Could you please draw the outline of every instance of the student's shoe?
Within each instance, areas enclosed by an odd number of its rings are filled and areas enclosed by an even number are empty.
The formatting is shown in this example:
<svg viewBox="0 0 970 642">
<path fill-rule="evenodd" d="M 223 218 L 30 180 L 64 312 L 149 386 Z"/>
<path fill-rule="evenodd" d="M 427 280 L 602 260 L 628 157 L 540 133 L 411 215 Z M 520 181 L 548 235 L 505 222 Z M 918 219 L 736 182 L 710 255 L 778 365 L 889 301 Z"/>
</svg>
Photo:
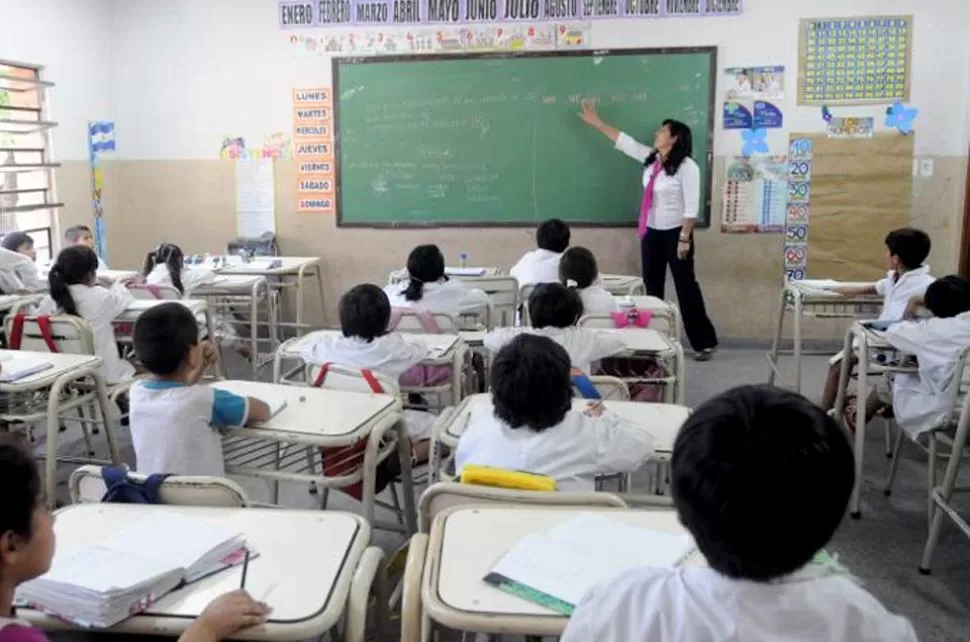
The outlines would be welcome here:
<svg viewBox="0 0 970 642">
<path fill-rule="evenodd" d="M 711 361 L 717 348 L 710 348 L 695 352 L 694 357 L 695 362 L 704 362 Z"/>
</svg>

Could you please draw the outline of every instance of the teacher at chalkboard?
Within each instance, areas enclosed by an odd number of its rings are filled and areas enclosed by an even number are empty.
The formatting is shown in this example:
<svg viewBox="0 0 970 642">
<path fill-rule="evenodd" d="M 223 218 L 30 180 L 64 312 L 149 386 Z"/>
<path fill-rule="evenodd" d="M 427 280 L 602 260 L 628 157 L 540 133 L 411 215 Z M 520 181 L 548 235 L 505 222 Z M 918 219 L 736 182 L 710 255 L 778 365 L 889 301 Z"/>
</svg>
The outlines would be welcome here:
<svg viewBox="0 0 970 642">
<path fill-rule="evenodd" d="M 652 148 L 637 141 L 625 133 L 604 122 L 598 115 L 594 102 L 584 99 L 580 118 L 614 142 L 616 149 L 642 164 L 644 192 L 639 210 L 638 233 L 640 240 L 643 277 L 648 295 L 664 299 L 666 269 L 670 267 L 687 336 L 694 350 L 696 361 L 707 361 L 711 359 L 718 343 L 716 332 L 707 314 L 702 293 L 695 276 L 693 231 L 699 208 L 700 194 L 700 175 L 698 166 L 692 158 L 692 138 L 690 128 L 677 120 L 665 120 L 655 134 Z"/>
</svg>

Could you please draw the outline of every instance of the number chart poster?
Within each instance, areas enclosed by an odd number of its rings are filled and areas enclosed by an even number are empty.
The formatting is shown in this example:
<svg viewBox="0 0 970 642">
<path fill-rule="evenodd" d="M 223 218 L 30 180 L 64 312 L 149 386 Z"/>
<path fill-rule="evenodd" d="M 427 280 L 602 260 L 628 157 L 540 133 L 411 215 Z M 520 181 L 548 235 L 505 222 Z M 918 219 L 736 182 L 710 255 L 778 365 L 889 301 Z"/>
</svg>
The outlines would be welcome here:
<svg viewBox="0 0 970 642">
<path fill-rule="evenodd" d="M 724 192 L 721 230 L 725 233 L 782 233 L 785 227 L 788 187 L 789 164 L 786 156 L 731 157 L 726 166 L 726 178 Z"/>
<path fill-rule="evenodd" d="M 799 137 L 791 137 L 789 143 L 787 196 L 785 216 L 784 267 L 788 280 L 801 280 L 806 278 L 808 254 L 808 239 L 811 208 L 811 176 L 814 147 L 814 143 L 811 139 Z"/>
<path fill-rule="evenodd" d="M 312 2 L 279 0 L 277 14 L 279 28 L 286 29 L 358 26 L 375 27 L 490 23 L 502 23 L 522 21 L 539 21 L 723 16 L 741 14 L 742 0 L 316 0 Z"/>
<path fill-rule="evenodd" d="M 910 98 L 912 31 L 912 16 L 862 16 L 850 18 L 803 19 L 800 23 L 798 105 L 818 105 L 908 102 Z"/>
</svg>

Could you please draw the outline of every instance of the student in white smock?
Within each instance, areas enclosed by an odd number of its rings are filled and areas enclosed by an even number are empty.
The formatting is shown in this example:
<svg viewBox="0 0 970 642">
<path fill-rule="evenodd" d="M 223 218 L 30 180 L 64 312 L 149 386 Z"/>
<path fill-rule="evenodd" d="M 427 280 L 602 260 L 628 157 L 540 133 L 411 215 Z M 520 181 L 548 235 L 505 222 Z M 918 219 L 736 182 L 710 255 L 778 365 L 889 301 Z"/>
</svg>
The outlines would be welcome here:
<svg viewBox="0 0 970 642">
<path fill-rule="evenodd" d="M 940 278 L 928 287 L 922 303 L 935 317 L 927 319 L 910 321 L 894 324 L 884 333 L 885 339 L 901 352 L 915 356 L 918 363 L 918 374 L 900 373 L 894 376 L 892 384 L 892 403 L 894 416 L 901 429 L 914 439 L 924 432 L 940 426 L 951 410 L 950 403 L 955 386 L 959 386 L 962 375 L 957 368 L 959 356 L 970 347 L 970 283 L 957 275 Z"/>
<path fill-rule="evenodd" d="M 94 337 L 95 354 L 103 360 L 102 373 L 107 383 L 118 383 L 130 380 L 135 375 L 135 368 L 120 356 L 112 322 L 127 309 L 134 299 L 123 282 L 118 282 L 108 289 L 99 285 L 97 279 L 98 258 L 93 250 L 83 244 L 63 249 L 49 271 L 50 294 L 40 303 L 36 313 L 40 315 L 66 314 L 83 318 L 90 324 Z"/>
<path fill-rule="evenodd" d="M 634 472 L 653 454 L 654 440 L 647 426 L 642 426 L 621 417 L 593 401 L 584 413 L 572 410 L 571 364 L 565 349 L 547 337 L 526 334 L 517 337 L 500 350 L 493 363 L 490 378 L 493 404 L 474 407 L 458 444 L 455 461 L 458 475 L 466 464 L 474 464 L 528 472 L 553 477 L 560 491 L 593 491 L 596 476 Z"/>
<path fill-rule="evenodd" d="M 566 287 L 558 283 L 538 284 L 529 299 L 528 308 L 532 327 L 498 328 L 486 334 L 482 343 L 490 352 L 496 353 L 517 336 L 525 333 L 536 334 L 550 338 L 565 349 L 570 358 L 572 366 L 587 374 L 591 374 L 594 362 L 624 351 L 626 346 L 616 332 L 577 327 L 576 323 L 583 316 L 583 306 L 576 289 Z"/>
<path fill-rule="evenodd" d="M 384 290 L 393 308 L 412 308 L 434 314 L 438 313 L 456 316 L 467 313 L 484 312 L 489 307 L 489 297 L 483 290 L 470 287 L 459 280 L 449 280 L 445 273 L 445 263 L 443 255 L 437 245 L 420 245 L 413 249 L 407 260 L 408 279 L 405 283 L 388 285 Z"/>
<path fill-rule="evenodd" d="M 536 232 L 536 241 L 537 249 L 526 253 L 510 270 L 510 275 L 517 280 L 519 287 L 543 283 L 555 282 L 559 280 L 559 265 L 562 254 L 569 247 L 571 236 L 571 231 L 567 223 L 559 219 L 551 219 L 541 223 Z"/>
<path fill-rule="evenodd" d="M 32 238 L 24 232 L 12 232 L 5 235 L 0 243 L 0 290 L 5 294 L 29 294 L 43 292 L 46 288 L 46 284 L 40 279 L 36 263 L 36 252 Z"/>
<path fill-rule="evenodd" d="M 603 287 L 600 281 L 597 263 L 595 257 L 591 251 L 583 247 L 573 247 L 566 251 L 563 255 L 559 265 L 559 277 L 562 284 L 568 287 L 575 288 L 579 294 L 583 305 L 583 315 L 593 314 L 597 315 L 610 314 L 616 310 L 617 306 L 615 297 Z"/>
<path fill-rule="evenodd" d="M 623 573 L 588 592 L 574 611 L 561 642 L 822 642 L 915 642 L 917 638 L 909 621 L 886 610 L 865 588 L 832 562 L 813 562 L 842 522 L 854 483 L 853 451 L 844 433 L 818 406 L 797 394 L 772 387 L 747 385 L 717 396 L 695 410 L 677 435 L 671 465 L 671 491 L 680 521 L 690 533 L 710 567 L 638 568 Z"/>
</svg>

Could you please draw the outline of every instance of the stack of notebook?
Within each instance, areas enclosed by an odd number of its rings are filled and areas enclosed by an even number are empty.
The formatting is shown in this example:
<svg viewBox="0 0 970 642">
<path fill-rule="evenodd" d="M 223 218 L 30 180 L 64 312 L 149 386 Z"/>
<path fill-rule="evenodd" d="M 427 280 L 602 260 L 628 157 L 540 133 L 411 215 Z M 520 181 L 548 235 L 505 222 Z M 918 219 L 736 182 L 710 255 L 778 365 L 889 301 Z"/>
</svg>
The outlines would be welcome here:
<svg viewBox="0 0 970 642">
<path fill-rule="evenodd" d="M 56 556 L 48 574 L 24 584 L 18 590 L 18 601 L 44 612 L 84 627 L 106 628 L 147 609 L 160 598 L 178 588 L 243 562 L 246 552 L 246 543 L 242 534 L 221 524 L 191 517 L 172 511 L 155 511 L 93 546 Z"/>
</svg>

